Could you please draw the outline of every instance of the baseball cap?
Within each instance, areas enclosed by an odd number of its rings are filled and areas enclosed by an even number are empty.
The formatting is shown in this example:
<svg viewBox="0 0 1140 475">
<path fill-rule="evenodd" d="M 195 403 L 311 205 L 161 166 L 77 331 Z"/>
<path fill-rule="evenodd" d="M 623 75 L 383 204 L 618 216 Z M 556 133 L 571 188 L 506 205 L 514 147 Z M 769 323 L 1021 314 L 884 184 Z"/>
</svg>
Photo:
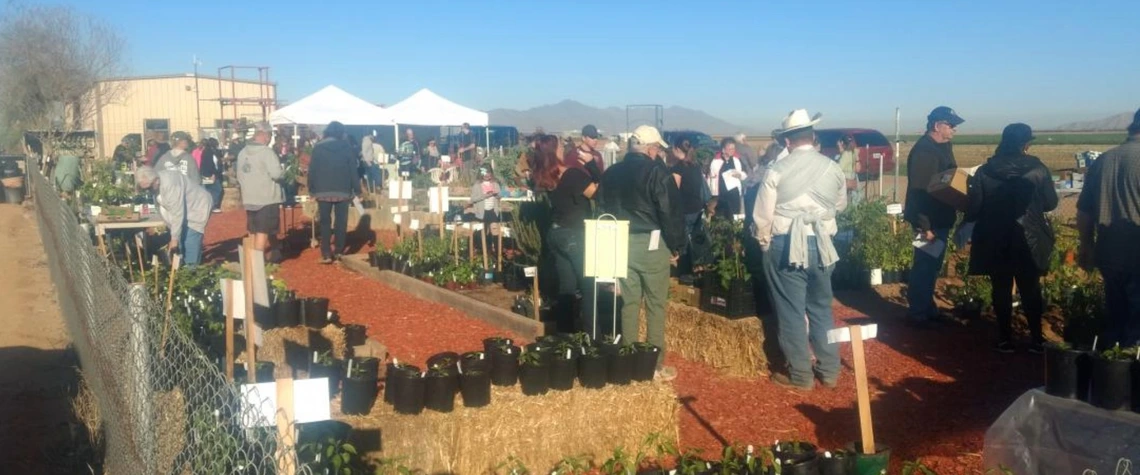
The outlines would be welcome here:
<svg viewBox="0 0 1140 475">
<path fill-rule="evenodd" d="M 1001 142 L 1009 144 L 1019 148 L 1023 147 L 1036 138 L 1030 126 L 1023 123 L 1014 123 L 1005 127 L 1002 134 Z"/>
<path fill-rule="evenodd" d="M 592 125 L 587 125 L 582 128 L 581 135 L 584 137 L 596 139 L 601 137 L 601 136 L 598 130 L 595 126 L 591 124 Z"/>
<path fill-rule="evenodd" d="M 174 142 L 184 140 L 189 142 L 193 140 L 189 133 L 182 131 L 176 131 L 171 136 L 171 141 Z"/>
<path fill-rule="evenodd" d="M 932 110 L 928 117 L 928 122 L 946 122 L 952 126 L 956 127 L 965 121 L 952 108 L 945 106 L 939 106 Z"/>
<path fill-rule="evenodd" d="M 636 139 L 639 143 L 644 145 L 657 144 L 664 148 L 668 148 L 668 144 L 663 139 L 658 130 L 654 127 L 646 125 L 643 125 L 636 128 L 633 133 L 632 138 Z"/>
</svg>

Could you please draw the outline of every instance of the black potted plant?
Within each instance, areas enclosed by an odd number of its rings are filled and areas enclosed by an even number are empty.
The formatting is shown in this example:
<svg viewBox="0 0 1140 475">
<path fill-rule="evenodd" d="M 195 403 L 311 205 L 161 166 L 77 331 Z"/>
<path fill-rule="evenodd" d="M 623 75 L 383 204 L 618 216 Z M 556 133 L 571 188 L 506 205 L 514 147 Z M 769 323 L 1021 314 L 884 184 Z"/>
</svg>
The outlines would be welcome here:
<svg viewBox="0 0 1140 475">
<path fill-rule="evenodd" d="M 301 312 L 304 323 L 307 327 L 317 329 L 322 328 L 328 324 L 328 317 L 329 299 L 316 297 L 315 298 L 307 298 L 301 301 Z"/>
<path fill-rule="evenodd" d="M 497 346 L 491 351 L 492 359 L 491 380 L 494 385 L 499 386 L 512 386 L 518 382 L 520 347 L 512 345 Z"/>
<path fill-rule="evenodd" d="M 342 389 L 341 410 L 344 414 L 357 415 L 363 415 L 369 413 L 377 395 L 377 377 L 375 373 L 371 373 L 362 365 L 358 365 L 356 360 L 349 360 Z"/>
<path fill-rule="evenodd" d="M 273 308 L 275 319 L 278 327 L 293 327 L 301 325 L 300 312 L 301 314 L 301 304 L 295 297 L 294 293 L 290 291 L 280 292 L 275 294 L 275 300 Z"/>
<path fill-rule="evenodd" d="M 1058 342 L 1045 345 L 1046 376 L 1045 387 L 1046 393 L 1054 396 L 1076 400 L 1087 400 L 1091 370 L 1091 361 L 1088 351 L 1075 348 L 1067 342 Z"/>
<path fill-rule="evenodd" d="M 330 396 L 336 393 L 338 389 L 341 376 L 341 366 L 340 362 L 332 357 L 330 351 L 314 352 L 314 357 L 309 366 L 309 377 L 314 379 L 323 377 L 328 378 Z"/>
<path fill-rule="evenodd" d="M 549 388 L 556 390 L 567 390 L 572 389 L 578 370 L 577 361 L 581 350 L 575 345 L 569 341 L 562 341 L 556 345 L 550 353 L 548 358 L 549 366 Z"/>
<path fill-rule="evenodd" d="M 852 464 L 853 460 L 849 452 L 842 450 L 824 452 L 822 456 L 818 458 L 819 471 L 820 475 L 847 475 L 851 473 L 853 468 Z"/>
<path fill-rule="evenodd" d="M 819 473 L 817 448 L 813 445 L 805 442 L 793 441 L 789 442 L 778 442 L 771 447 L 774 456 L 782 468 L 782 474 L 801 475 L 814 475 Z"/>
<path fill-rule="evenodd" d="M 408 365 L 400 363 L 395 359 L 386 363 L 386 369 L 384 381 L 384 401 L 389 404 L 395 404 L 395 388 L 398 384 L 394 377 L 397 371 L 403 370 L 419 372 L 418 368 Z"/>
<path fill-rule="evenodd" d="M 430 366 L 424 378 L 424 406 L 428 409 L 446 413 L 453 412 L 455 395 L 458 390 L 458 376 L 453 362 L 442 361 Z"/>
<path fill-rule="evenodd" d="M 499 337 L 497 336 L 484 339 L 483 342 L 483 351 L 488 355 L 493 355 L 496 348 L 510 345 L 513 343 L 511 339 L 504 337 Z"/>
<path fill-rule="evenodd" d="M 634 362 L 634 357 L 636 350 L 633 345 L 625 344 L 620 344 L 615 341 L 610 341 L 601 343 L 601 350 L 607 361 L 607 382 L 610 384 L 623 385 L 627 385 L 631 382 Z"/>
<path fill-rule="evenodd" d="M 378 379 L 379 369 L 379 359 L 372 357 L 358 357 L 353 359 L 353 366 L 361 368 L 365 375 L 374 379 Z"/>
<path fill-rule="evenodd" d="M 554 345 L 549 345 L 538 342 L 525 345 L 525 352 L 528 353 L 532 352 L 539 353 L 541 358 L 543 359 L 543 364 L 549 367 Z"/>
<path fill-rule="evenodd" d="M 750 274 L 747 270 L 744 252 L 745 233 L 742 221 L 724 220 L 714 220 L 709 229 L 716 261 L 712 267 L 712 271 L 706 274 L 701 296 L 701 310 L 730 318 L 740 318 L 756 316 L 756 306 Z"/>
<path fill-rule="evenodd" d="M 466 352 L 460 356 L 460 364 L 462 371 L 466 372 L 471 371 L 482 371 L 489 374 L 491 367 L 491 361 L 485 352 L 481 351 L 474 351 L 472 352 Z"/>
<path fill-rule="evenodd" d="M 461 364 L 463 368 L 459 378 L 460 388 L 464 406 L 470 408 L 474 408 L 487 406 L 490 402 L 491 396 L 491 380 L 489 371 L 489 365 L 486 369 L 480 366 L 475 366 L 467 370 L 467 359 Z"/>
<path fill-rule="evenodd" d="M 427 365 L 430 368 L 438 366 L 449 368 L 453 373 L 457 370 L 457 364 L 460 358 L 459 354 L 450 351 L 438 353 L 428 358 Z"/>
<path fill-rule="evenodd" d="M 425 384 L 424 375 L 417 367 L 409 365 L 397 365 L 392 375 L 391 380 L 393 395 L 393 404 L 397 412 L 401 414 L 420 414 L 425 407 Z"/>
<path fill-rule="evenodd" d="M 519 356 L 519 380 L 522 387 L 523 394 L 530 396 L 545 394 L 549 388 L 549 368 L 546 362 L 546 358 L 541 352 L 535 351 L 528 351 Z"/>
<path fill-rule="evenodd" d="M 648 342 L 638 342 L 633 345 L 635 350 L 634 357 L 634 362 L 632 374 L 632 379 L 636 381 L 652 381 L 656 371 L 657 363 L 660 352 L 660 348 Z"/>
<path fill-rule="evenodd" d="M 274 381 L 274 377 L 275 367 L 274 363 L 266 361 L 258 361 L 256 364 L 256 372 L 255 370 L 256 381 L 252 382 L 269 382 Z"/>
<path fill-rule="evenodd" d="M 578 360 L 578 376 L 580 384 L 586 388 L 598 389 L 605 386 L 607 379 L 607 359 L 596 346 L 587 346 L 583 348 L 582 353 Z"/>
<path fill-rule="evenodd" d="M 345 345 L 351 347 L 364 345 L 367 338 L 367 330 L 365 326 L 358 324 L 349 324 L 344 326 Z"/>
<path fill-rule="evenodd" d="M 1136 354 L 1136 348 L 1122 348 L 1117 343 L 1114 347 L 1094 355 L 1092 359 L 1092 372 L 1090 398 L 1090 403 L 1094 406 L 1109 410 L 1127 410 L 1131 408 L 1132 398 L 1131 367 L 1134 362 Z"/>
</svg>

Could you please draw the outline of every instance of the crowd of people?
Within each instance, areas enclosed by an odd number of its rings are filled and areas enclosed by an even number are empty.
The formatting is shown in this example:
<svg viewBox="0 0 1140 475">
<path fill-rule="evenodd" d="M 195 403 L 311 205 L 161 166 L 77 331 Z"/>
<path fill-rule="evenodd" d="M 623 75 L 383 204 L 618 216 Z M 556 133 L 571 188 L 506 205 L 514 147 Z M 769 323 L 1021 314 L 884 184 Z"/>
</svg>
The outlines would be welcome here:
<svg viewBox="0 0 1140 475">
<path fill-rule="evenodd" d="M 638 316 L 645 311 L 648 341 L 664 349 L 667 298 L 671 265 L 687 276 L 709 262 L 697 240 L 712 220 L 742 220 L 759 252 L 748 257 L 753 278 L 763 283 L 773 308 L 784 368 L 773 373 L 772 382 L 799 390 L 836 386 L 840 369 L 837 349 L 826 341 L 833 324 L 831 274 L 839 257 L 832 239 L 837 233 L 836 215 L 858 199 L 859 160 L 851 143 L 840 143 L 837 156 L 821 155 L 815 129 L 822 117 L 800 109 L 786 116 L 768 148 L 757 155 L 741 137 L 723 139 L 718 153 L 705 165 L 697 162 L 693 145 L 683 138 L 667 145 L 657 128 L 641 125 L 629 137 L 627 154 L 607 168 L 600 151 L 601 133 L 592 125 L 585 126 L 578 142 L 543 133 L 533 135 L 515 170 L 518 182 L 530 188 L 548 223 L 542 237 L 557 276 L 557 296 L 553 309 L 560 331 L 619 332 L 631 341 L 638 333 Z M 1015 282 L 1030 324 L 1029 352 L 1043 352 L 1041 277 L 1048 271 L 1054 236 L 1045 214 L 1059 205 L 1050 170 L 1028 151 L 1035 137 L 1028 124 L 1007 125 L 995 154 L 969 180 L 968 207 L 962 211 L 930 194 L 926 186 L 934 177 L 957 167 L 951 142 L 962 119 L 952 108 L 941 106 L 928 114 L 926 130 L 907 156 L 908 185 L 903 216 L 914 228 L 917 242 L 907 290 L 909 322 L 918 328 L 931 328 L 948 319 L 935 305 L 934 294 L 950 233 L 964 210 L 964 222 L 974 223 L 969 273 L 992 277 L 994 309 L 998 320 L 997 351 L 1016 351 L 1012 330 L 1013 286 Z M 1104 275 L 1108 315 L 1107 342 L 1140 342 L 1140 255 L 1131 244 L 1140 238 L 1140 111 L 1136 112 L 1127 143 L 1104 154 L 1092 165 L 1078 202 L 1079 265 Z M 171 249 L 182 249 L 187 264 L 198 263 L 205 224 L 217 203 L 216 147 L 209 139 L 193 148 L 188 133 L 173 133 L 168 151 L 155 147 L 152 162 L 135 172 L 138 186 L 156 190 L 163 218 L 171 225 Z M 313 146 L 308 166 L 308 194 L 318 202 L 321 263 L 332 263 L 344 253 L 348 203 L 362 194 L 361 165 L 375 166 L 379 151 L 369 139 L 356 145 L 339 122 L 332 122 Z M 259 250 L 271 250 L 282 202 L 280 157 L 269 146 L 274 129 L 261 122 L 235 159 L 249 230 Z M 622 297 L 620 328 L 595 328 L 594 292 L 598 289 L 584 271 L 585 221 L 606 213 L 629 223 L 628 274 L 612 290 Z M 468 206 L 475 218 L 489 226 L 500 221 L 502 186 L 488 167 L 478 167 Z M 401 167 L 422 165 L 436 155 L 421 151 L 410 128 L 398 151 Z M 477 165 L 473 140 L 457 147 L 461 165 Z M 657 379 L 672 380 L 677 371 L 664 365 L 663 350 L 658 362 Z"/>
</svg>

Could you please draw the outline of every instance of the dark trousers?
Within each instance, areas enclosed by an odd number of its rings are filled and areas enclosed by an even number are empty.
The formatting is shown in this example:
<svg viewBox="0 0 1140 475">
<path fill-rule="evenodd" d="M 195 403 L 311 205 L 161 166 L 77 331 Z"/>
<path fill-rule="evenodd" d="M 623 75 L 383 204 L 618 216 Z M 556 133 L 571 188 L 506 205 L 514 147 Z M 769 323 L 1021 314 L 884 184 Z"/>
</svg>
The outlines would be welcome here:
<svg viewBox="0 0 1140 475">
<path fill-rule="evenodd" d="M 945 249 L 937 256 L 932 256 L 925 251 L 917 248 L 914 250 L 912 267 L 909 274 L 907 294 L 909 306 L 908 316 L 914 320 L 925 321 L 938 316 L 938 311 L 934 298 L 937 281 L 942 268 L 945 255 Z M 937 229 L 933 232 L 939 240 L 946 242 L 950 229 Z"/>
<path fill-rule="evenodd" d="M 216 210 L 221 209 L 221 204 L 224 192 L 223 187 L 221 183 L 221 179 L 216 179 L 215 183 L 202 185 L 210 194 L 213 200 L 213 209 Z"/>
<path fill-rule="evenodd" d="M 483 231 L 480 235 L 482 249 L 487 253 L 489 261 L 492 266 L 497 262 L 497 238 L 492 235 L 492 225 L 500 222 L 500 218 L 499 214 L 491 210 L 485 210 L 482 218 L 483 227 Z M 480 202 L 477 206 L 483 205 Z"/>
<path fill-rule="evenodd" d="M 1103 347 L 1108 347 L 1115 343 L 1119 343 L 1123 346 L 1129 346 L 1137 343 L 1140 338 L 1140 274 L 1101 268 L 1105 286 L 1106 310 L 1108 314 L 1106 333 L 1101 339 Z"/>
<path fill-rule="evenodd" d="M 1012 291 L 1014 282 L 1016 281 L 1023 308 L 1027 318 L 1031 337 L 1034 343 L 1043 343 L 1041 320 L 1044 308 L 1043 299 L 1039 276 L 1037 272 L 1031 270 L 1014 273 L 1004 273 L 991 276 L 992 284 L 992 299 L 998 325 L 999 341 L 1005 342 L 1012 340 L 1012 322 L 1013 304 Z"/>
<path fill-rule="evenodd" d="M 558 295 L 554 312 L 559 332 L 566 333 L 581 330 L 593 334 L 594 304 L 594 286 L 593 279 L 584 277 L 584 230 L 560 227 L 552 227 L 547 234 L 547 241 L 552 252 L 558 283 Z M 611 325 L 612 315 L 605 315 L 606 324 L 600 326 L 609 329 Z M 598 332 L 596 336 L 601 337 L 603 332 Z"/>
<path fill-rule="evenodd" d="M 348 200 L 342 201 L 318 201 L 320 236 L 320 246 L 322 257 L 326 259 L 341 255 L 345 252 L 346 240 L 347 217 L 349 204 Z M 331 250 L 330 239 L 335 231 L 336 249 L 335 253 Z M 332 219 L 335 213 L 335 221 Z"/>
<path fill-rule="evenodd" d="M 693 259 L 694 257 L 690 251 L 693 234 L 701 228 L 702 222 L 702 212 L 690 213 L 684 215 L 686 238 L 686 245 L 680 250 L 678 262 L 678 271 L 680 275 L 688 275 L 693 273 L 694 264 Z"/>
<path fill-rule="evenodd" d="M 812 384 L 816 374 L 822 381 L 834 381 L 838 376 L 840 369 L 838 345 L 828 344 L 827 333 L 833 328 L 831 275 L 835 265 L 823 267 L 815 236 L 808 237 L 808 268 L 795 269 L 786 265 L 789 246 L 787 234 L 773 237 L 769 250 L 763 254 L 763 263 L 769 294 L 778 322 L 779 345 L 787 361 L 790 378 L 795 385 L 804 386 Z M 817 364 L 811 363 L 813 353 Z"/>
</svg>

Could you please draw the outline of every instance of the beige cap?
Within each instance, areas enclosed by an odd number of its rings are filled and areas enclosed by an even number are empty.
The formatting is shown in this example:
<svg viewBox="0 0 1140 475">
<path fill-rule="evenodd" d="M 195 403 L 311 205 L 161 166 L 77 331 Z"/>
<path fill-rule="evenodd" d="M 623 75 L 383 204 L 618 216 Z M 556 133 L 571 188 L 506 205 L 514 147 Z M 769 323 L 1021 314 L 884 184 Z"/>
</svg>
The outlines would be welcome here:
<svg viewBox="0 0 1140 475">
<path fill-rule="evenodd" d="M 663 148 L 668 148 L 668 144 L 663 139 L 658 130 L 654 127 L 646 125 L 643 125 L 636 128 L 633 133 L 632 138 L 636 139 L 638 143 L 643 145 L 656 144 L 660 145 Z"/>
</svg>

